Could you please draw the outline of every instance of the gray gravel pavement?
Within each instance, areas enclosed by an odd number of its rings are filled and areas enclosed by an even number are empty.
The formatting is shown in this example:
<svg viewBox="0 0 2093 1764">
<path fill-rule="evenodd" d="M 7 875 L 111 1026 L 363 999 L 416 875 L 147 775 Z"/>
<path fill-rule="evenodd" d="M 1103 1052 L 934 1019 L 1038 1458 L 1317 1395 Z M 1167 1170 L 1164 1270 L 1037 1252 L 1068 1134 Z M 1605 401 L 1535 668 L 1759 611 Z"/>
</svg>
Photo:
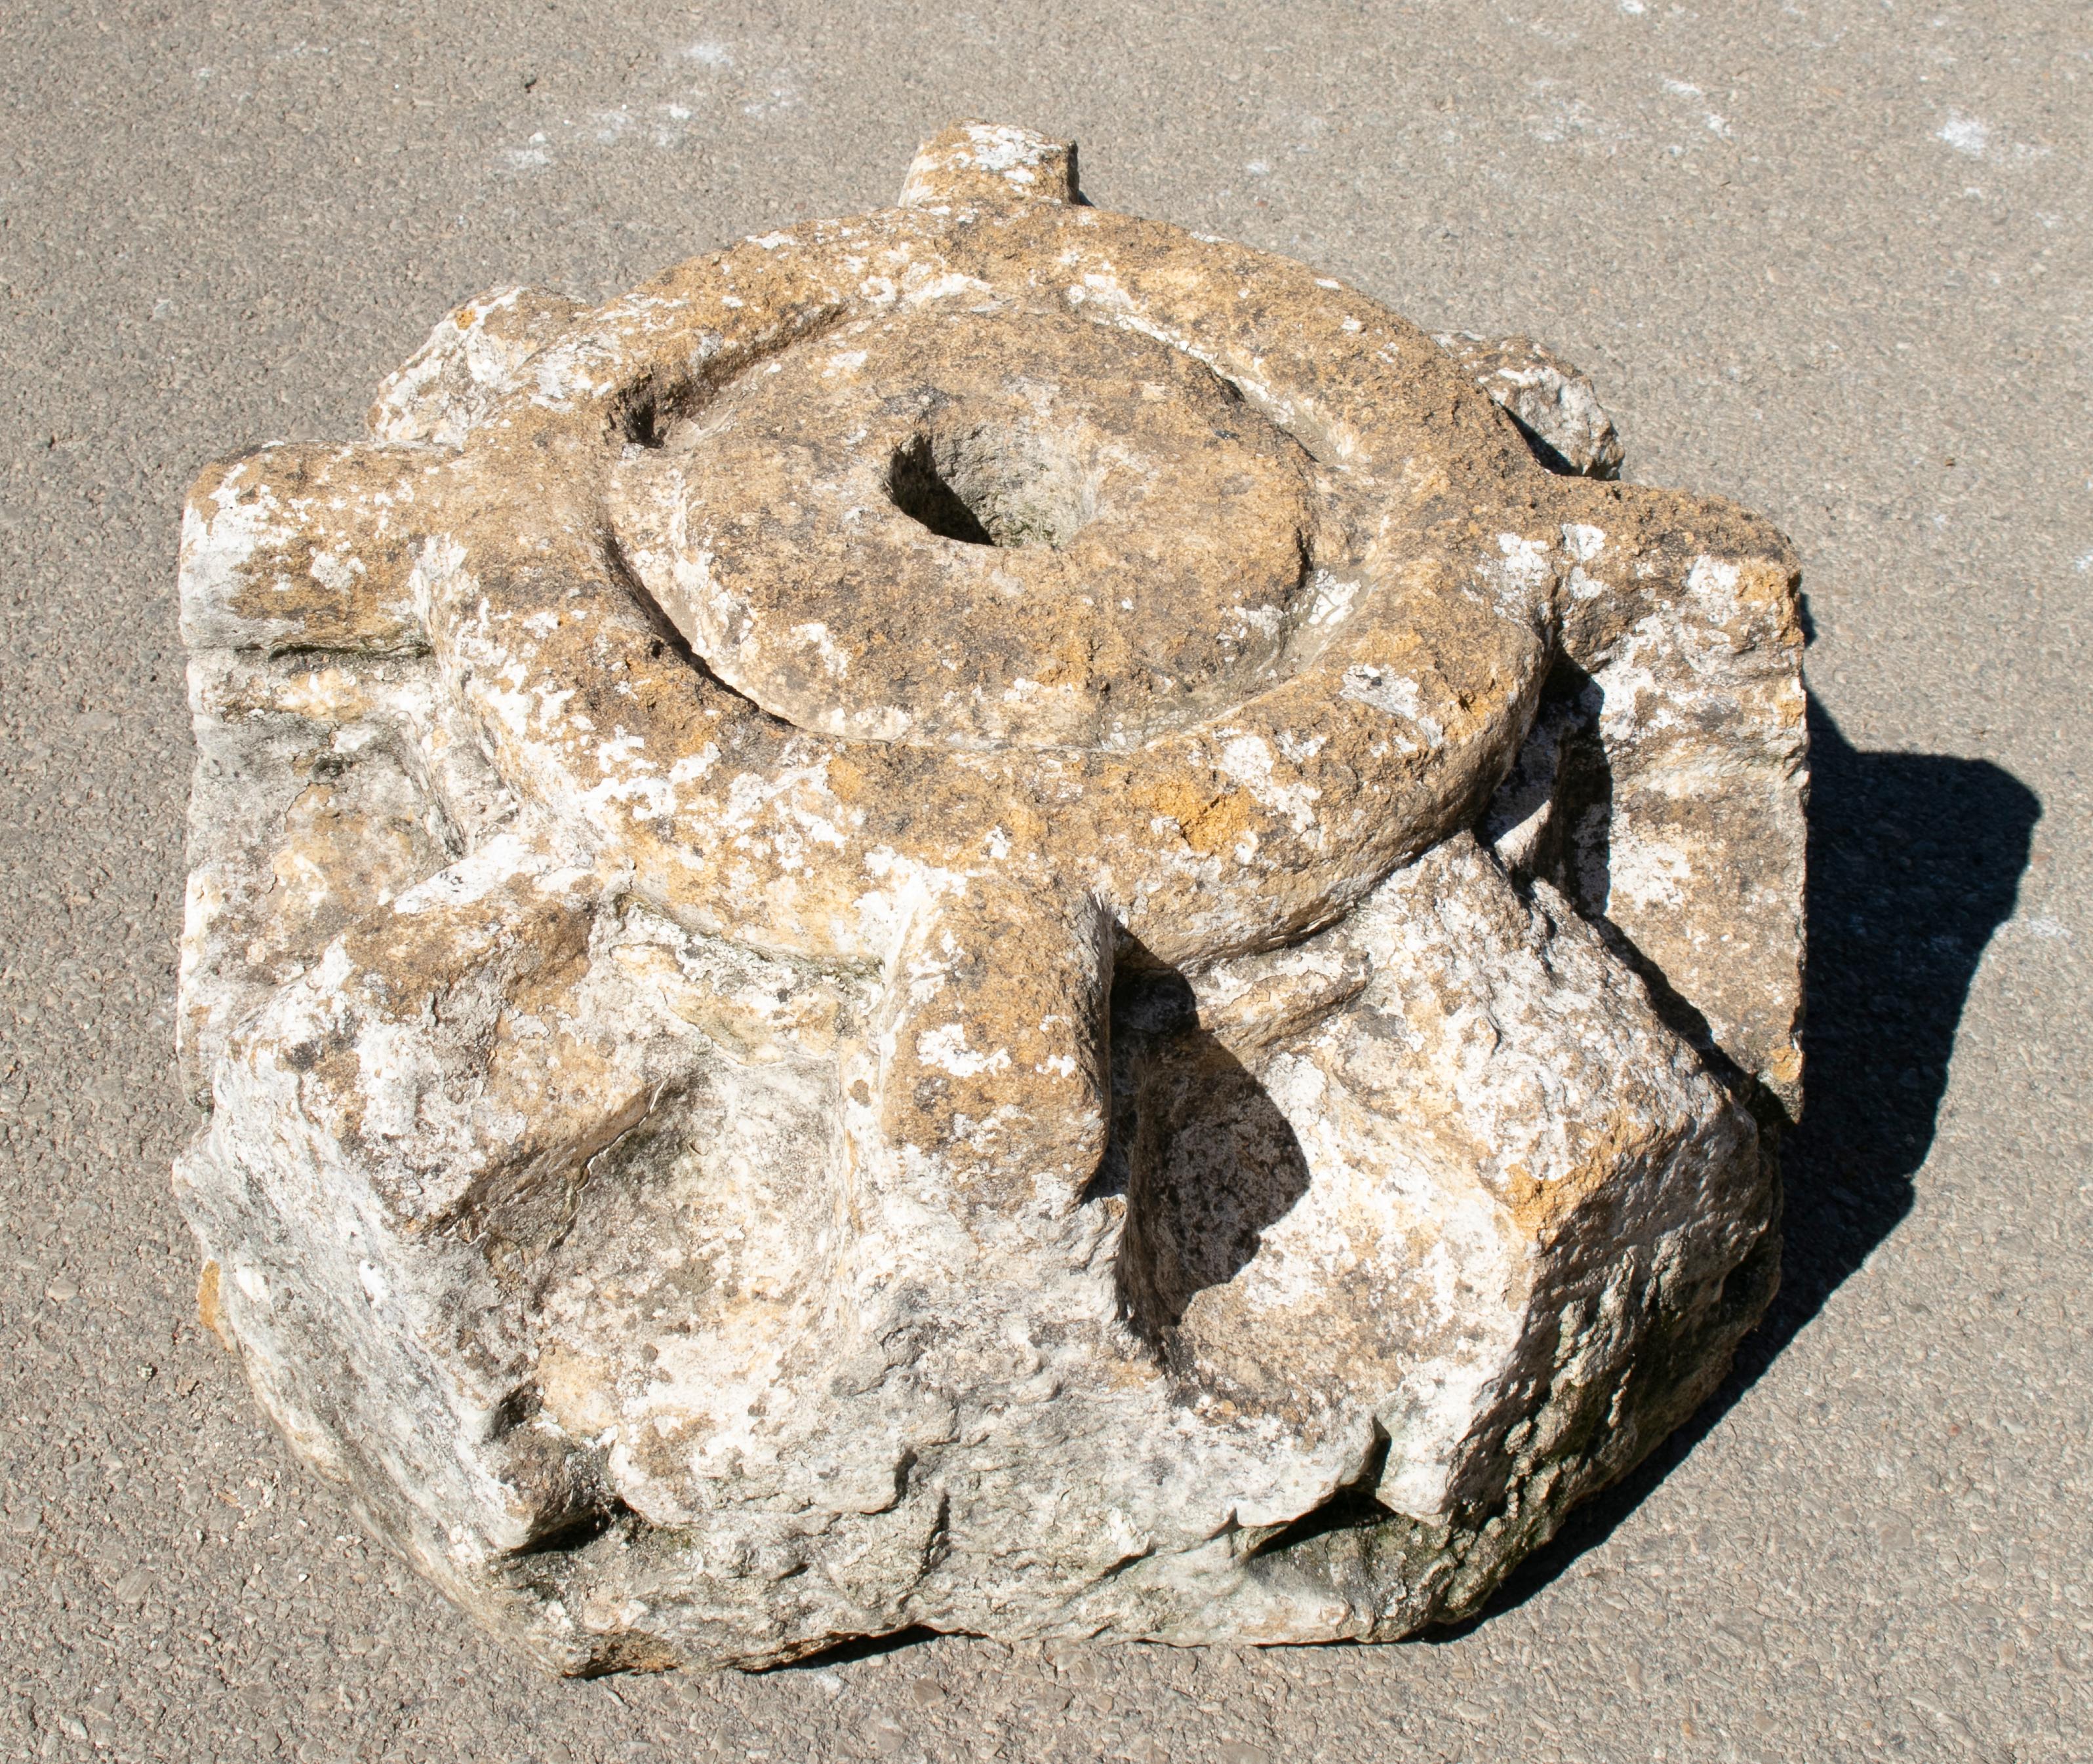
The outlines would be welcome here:
<svg viewBox="0 0 2093 1764">
<path fill-rule="evenodd" d="M 15 4 L 0 9 L 0 1756 L 188 1760 L 1103 1759 L 2058 1760 L 2087 1755 L 2093 1646 L 2093 1121 L 2087 1099 L 2093 452 L 2088 450 L 2093 24 L 2078 4 L 1669 5 L 1666 0 L 940 7 L 835 3 Z M 1730 493 L 1774 515 L 1806 558 L 1816 730 L 1809 1121 L 1792 1148 L 1789 1282 L 1728 1386 L 1657 1460 L 1595 1508 L 1464 1632 L 1380 1650 L 1039 1650 L 936 1638 L 765 1677 L 548 1682 L 509 1660 L 362 1536 L 336 1494 L 292 1459 L 193 1317 L 193 1252 L 168 1195 L 167 1162 L 191 1126 L 171 1075 L 171 1006 L 189 751 L 172 584 L 180 495 L 206 459 L 274 437 L 352 435 L 374 385 L 462 296 L 514 280 L 597 296 L 749 231 L 890 201 L 916 139 L 967 113 L 1077 136 L 1094 198 L 1303 257 L 1436 328 L 1531 331 L 1598 377 L 1640 480 Z"/>
</svg>

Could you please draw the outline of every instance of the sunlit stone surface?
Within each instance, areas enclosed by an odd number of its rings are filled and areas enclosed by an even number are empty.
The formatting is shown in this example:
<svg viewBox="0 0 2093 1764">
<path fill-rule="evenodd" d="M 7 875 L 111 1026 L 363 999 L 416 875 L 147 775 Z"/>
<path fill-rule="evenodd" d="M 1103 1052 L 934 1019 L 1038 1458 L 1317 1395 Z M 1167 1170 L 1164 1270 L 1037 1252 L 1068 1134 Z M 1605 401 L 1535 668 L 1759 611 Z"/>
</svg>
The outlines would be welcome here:
<svg viewBox="0 0 2093 1764">
<path fill-rule="evenodd" d="M 274 447 L 205 473 L 188 502 L 181 576 L 198 749 L 180 1033 L 185 1074 L 208 1118 L 176 1177 L 205 1253 L 202 1307 L 296 1446 L 466 1610 L 558 1669 L 770 1662 L 901 1626 L 1187 1641 L 1389 1638 L 1465 1613 L 1581 1498 L 1628 1468 L 1714 1385 L 1777 1278 L 1776 1126 L 1797 1101 L 1805 742 L 1793 556 L 1777 532 L 1734 505 L 1611 482 L 1619 444 L 1583 378 L 1529 344 L 1434 340 L 1356 292 L 1285 260 L 1081 204 L 1071 149 L 1009 128 L 964 125 L 925 147 L 895 210 L 756 237 L 599 307 L 509 289 L 462 307 L 382 389 L 362 443 Z"/>
</svg>

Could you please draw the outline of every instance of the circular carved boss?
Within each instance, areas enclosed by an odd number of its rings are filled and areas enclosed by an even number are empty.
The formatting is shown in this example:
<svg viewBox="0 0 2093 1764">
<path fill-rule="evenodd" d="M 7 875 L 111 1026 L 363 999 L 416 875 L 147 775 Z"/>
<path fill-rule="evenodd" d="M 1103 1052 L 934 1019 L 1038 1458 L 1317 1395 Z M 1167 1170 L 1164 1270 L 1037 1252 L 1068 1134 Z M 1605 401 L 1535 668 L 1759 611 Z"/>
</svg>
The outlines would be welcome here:
<svg viewBox="0 0 2093 1764">
<path fill-rule="evenodd" d="M 550 348 L 443 475 L 458 543 L 423 560 L 424 601 L 439 658 L 493 736 L 499 764 L 526 796 L 583 817 L 651 898 L 686 922 L 780 950 L 864 958 L 885 953 L 911 887 L 1008 882 L 1029 895 L 1094 894 L 1158 958 L 1181 964 L 1277 942 L 1341 911 L 1392 867 L 1470 819 L 1522 733 L 1552 647 L 1557 489 L 1430 339 L 1400 318 L 1291 262 L 1033 191 L 933 184 L 902 210 L 771 235 L 671 271 Z"/>
<path fill-rule="evenodd" d="M 551 858 L 591 867 L 685 926 L 774 953 L 942 975 L 893 989 L 878 1113 L 897 1143 L 942 1144 L 956 1122 L 1019 1113 L 1038 1124 L 1032 1152 L 1073 1169 L 1102 1131 L 1098 948 L 1187 970 L 1294 940 L 1337 919 L 1398 865 L 1473 821 L 1525 734 L 1565 620 L 1601 604 L 1580 573 L 1602 540 L 1614 573 L 1669 556 L 1710 512 L 1673 497 L 1551 476 L 1448 354 L 1406 320 L 1297 263 L 1082 205 L 1067 176 L 1015 182 L 972 150 L 922 157 L 896 210 L 765 235 L 678 267 L 600 309 L 548 300 L 509 338 L 478 308 L 453 323 L 457 346 L 406 368 L 373 414 L 384 446 L 274 458 L 315 555 L 337 517 L 366 590 L 342 602 L 433 648 L 442 697 L 474 722 Z M 418 406 L 416 386 L 462 363 L 470 381 Z M 998 1073 L 1037 1077 L 1020 1108 Z M 331 599 L 306 624 L 348 616 Z"/>
</svg>

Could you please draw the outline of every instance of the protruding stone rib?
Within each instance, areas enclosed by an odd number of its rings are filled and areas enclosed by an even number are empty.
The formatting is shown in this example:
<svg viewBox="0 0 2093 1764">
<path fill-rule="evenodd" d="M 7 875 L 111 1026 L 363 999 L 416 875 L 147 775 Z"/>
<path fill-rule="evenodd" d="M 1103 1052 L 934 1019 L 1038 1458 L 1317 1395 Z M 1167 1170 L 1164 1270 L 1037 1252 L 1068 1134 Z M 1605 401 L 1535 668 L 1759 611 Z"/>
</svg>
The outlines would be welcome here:
<svg viewBox="0 0 2093 1764">
<path fill-rule="evenodd" d="M 412 564 L 417 468 L 431 463 L 428 455 L 407 450 L 301 443 L 275 445 L 206 470 L 190 491 L 181 538 L 180 612 L 183 638 L 190 650 L 340 651 L 366 655 L 406 655 L 426 650 L 427 642 L 406 586 Z"/>
<path fill-rule="evenodd" d="M 419 352 L 383 383 L 366 420 L 370 435 L 379 442 L 457 447 L 503 397 L 517 388 L 524 365 L 548 342 L 561 335 L 586 309 L 566 296 L 513 286 L 479 295 L 440 320 Z"/>
<path fill-rule="evenodd" d="M 972 121 L 954 125 L 923 143 L 910 166 L 899 198 L 902 206 L 938 210 L 1039 202 L 1064 204 L 1080 202 L 1075 144 L 1055 141 L 1016 127 Z"/>
<path fill-rule="evenodd" d="M 1465 332 L 1436 335 L 1433 340 L 1454 357 L 1472 382 L 1514 420 L 1542 463 L 1558 473 L 1610 480 L 1618 476 L 1624 457 L 1621 440 L 1588 376 L 1524 335 L 1494 339 Z"/>
<path fill-rule="evenodd" d="M 1103 1158 L 1107 1134 L 1105 1014 L 1111 978 L 1111 925 L 1104 909 L 1089 895 L 1067 897 L 1001 878 L 976 880 L 962 893 L 924 903 L 890 968 L 888 1020 L 882 1032 L 881 1125 L 901 1180 L 940 1191 L 960 1213 L 983 1204 L 1008 1212 L 1042 1202 L 1061 1208 L 1073 1203 Z"/>
<path fill-rule="evenodd" d="M 1792 547 L 1769 523 L 1727 502 L 1630 486 L 1592 485 L 1562 530 L 1570 564 L 1563 603 L 1564 656 L 1534 737 L 1558 749 L 1540 769 L 1553 774 L 1551 837 L 1519 817 L 1529 863 L 1617 932 L 1678 1027 L 1757 1081 L 1791 1116 L 1800 1110 L 1807 737 L 1800 664 L 1799 572 Z M 1536 795 L 1532 766 L 1520 766 L 1514 785 Z"/>
</svg>

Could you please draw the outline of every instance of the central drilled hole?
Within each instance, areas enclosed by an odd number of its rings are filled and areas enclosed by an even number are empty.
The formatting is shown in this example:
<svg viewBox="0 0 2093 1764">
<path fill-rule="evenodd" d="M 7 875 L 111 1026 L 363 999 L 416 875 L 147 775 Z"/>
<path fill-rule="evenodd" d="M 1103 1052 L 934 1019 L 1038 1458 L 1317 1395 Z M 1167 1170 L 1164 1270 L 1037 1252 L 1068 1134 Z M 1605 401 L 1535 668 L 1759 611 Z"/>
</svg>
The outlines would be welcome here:
<svg viewBox="0 0 2093 1764">
<path fill-rule="evenodd" d="M 919 433 L 896 450 L 888 467 L 887 491 L 894 507 L 934 534 L 956 543 L 1008 548 L 1063 546 L 1094 514 L 1094 486 L 1078 461 L 1033 432 L 996 427 L 951 433 Z"/>
</svg>

